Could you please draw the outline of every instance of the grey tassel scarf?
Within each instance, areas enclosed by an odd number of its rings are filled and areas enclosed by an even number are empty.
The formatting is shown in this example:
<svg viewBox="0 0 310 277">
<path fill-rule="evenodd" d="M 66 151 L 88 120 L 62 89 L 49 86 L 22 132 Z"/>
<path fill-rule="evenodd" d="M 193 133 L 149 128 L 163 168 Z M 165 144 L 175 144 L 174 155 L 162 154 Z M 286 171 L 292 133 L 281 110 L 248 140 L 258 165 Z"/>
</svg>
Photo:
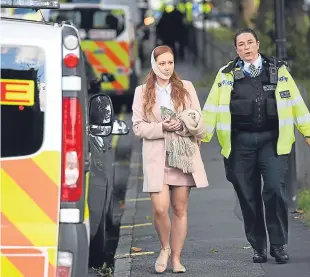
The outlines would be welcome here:
<svg viewBox="0 0 310 277">
<path fill-rule="evenodd" d="M 193 162 L 192 158 L 196 150 L 195 146 L 194 137 L 189 133 L 185 131 L 186 126 L 183 124 L 183 132 L 165 132 L 165 138 L 166 150 L 168 157 L 168 166 L 172 167 L 177 168 L 183 171 L 183 173 L 194 173 Z M 167 108 L 162 106 L 161 109 L 162 117 L 166 119 L 176 119 L 177 114 Z"/>
</svg>

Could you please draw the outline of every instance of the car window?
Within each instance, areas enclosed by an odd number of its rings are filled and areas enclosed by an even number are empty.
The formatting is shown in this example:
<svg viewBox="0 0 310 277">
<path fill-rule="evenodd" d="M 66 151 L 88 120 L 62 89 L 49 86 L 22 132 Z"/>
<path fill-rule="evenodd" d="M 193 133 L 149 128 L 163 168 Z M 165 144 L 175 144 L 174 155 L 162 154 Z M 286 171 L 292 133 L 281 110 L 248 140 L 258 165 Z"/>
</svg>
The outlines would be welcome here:
<svg viewBox="0 0 310 277">
<path fill-rule="evenodd" d="M 29 155 L 38 151 L 41 147 L 43 142 L 44 132 L 45 94 L 46 90 L 45 83 L 45 58 L 44 51 L 40 48 L 32 46 L 1 45 L 1 157 L 11 157 Z"/>
<path fill-rule="evenodd" d="M 124 10 L 120 9 L 109 9 L 87 8 L 76 8 L 72 10 L 55 10 L 50 12 L 50 21 L 59 23 L 67 20 L 73 23 L 78 29 L 83 30 L 87 33 L 84 39 L 88 38 L 94 40 L 112 40 L 117 38 L 125 29 L 125 14 Z"/>
<path fill-rule="evenodd" d="M 13 8 L 12 14 L 15 15 L 13 14 L 18 15 L 23 15 L 32 13 L 32 14 L 36 13 L 36 11 L 32 9 L 19 8 L 15 8 L 14 10 Z"/>
<path fill-rule="evenodd" d="M 80 12 L 73 10 L 52 10 L 54 11 L 50 11 L 50 16 L 49 21 L 54 22 L 60 23 L 63 21 L 70 21 L 77 29 L 81 28 L 82 20 L 82 16 Z"/>
</svg>

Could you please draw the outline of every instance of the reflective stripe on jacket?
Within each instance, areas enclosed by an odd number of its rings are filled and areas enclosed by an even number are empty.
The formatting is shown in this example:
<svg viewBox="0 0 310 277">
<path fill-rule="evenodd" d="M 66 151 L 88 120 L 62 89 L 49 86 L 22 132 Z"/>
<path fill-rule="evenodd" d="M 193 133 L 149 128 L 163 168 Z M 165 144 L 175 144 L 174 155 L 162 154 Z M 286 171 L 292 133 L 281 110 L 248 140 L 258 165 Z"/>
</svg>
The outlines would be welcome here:
<svg viewBox="0 0 310 277">
<path fill-rule="evenodd" d="M 278 70 L 278 81 L 275 93 L 279 120 L 279 136 L 277 144 L 277 151 L 278 155 L 289 154 L 295 141 L 294 124 L 303 136 L 310 136 L 310 116 L 309 111 L 302 97 L 296 84 L 285 65 L 282 65 Z M 222 70 L 228 66 L 226 65 L 219 70 L 209 95 L 203 108 L 203 116 L 207 127 L 206 136 L 201 140 L 208 143 L 212 139 L 215 129 L 217 134 L 219 142 L 222 148 L 221 154 L 228 159 L 231 151 L 231 122 L 230 103 L 231 93 L 234 83 L 233 73 L 223 73 Z"/>
</svg>

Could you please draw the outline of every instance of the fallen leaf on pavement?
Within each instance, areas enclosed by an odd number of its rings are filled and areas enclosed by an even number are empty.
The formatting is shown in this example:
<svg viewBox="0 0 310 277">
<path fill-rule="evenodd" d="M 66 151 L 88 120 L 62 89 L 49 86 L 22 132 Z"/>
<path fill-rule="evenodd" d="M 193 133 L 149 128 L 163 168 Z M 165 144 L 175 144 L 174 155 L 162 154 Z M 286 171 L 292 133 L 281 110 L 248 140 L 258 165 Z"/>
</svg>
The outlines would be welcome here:
<svg viewBox="0 0 310 277">
<path fill-rule="evenodd" d="M 135 253 L 137 252 L 141 252 L 142 250 L 142 248 L 135 247 L 131 247 L 131 251 Z"/>
<path fill-rule="evenodd" d="M 153 218 L 150 216 L 146 216 L 147 221 L 148 220 L 151 220 Z"/>
<path fill-rule="evenodd" d="M 213 248 L 209 251 L 212 253 L 216 253 L 218 251 L 214 248 Z"/>
</svg>

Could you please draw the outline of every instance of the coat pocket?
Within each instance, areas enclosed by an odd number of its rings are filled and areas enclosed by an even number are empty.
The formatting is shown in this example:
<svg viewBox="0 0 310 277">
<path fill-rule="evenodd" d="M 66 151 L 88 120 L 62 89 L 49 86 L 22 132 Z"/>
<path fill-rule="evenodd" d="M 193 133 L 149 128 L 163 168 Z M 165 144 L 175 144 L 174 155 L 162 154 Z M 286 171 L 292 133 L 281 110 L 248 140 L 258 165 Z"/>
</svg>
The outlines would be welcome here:
<svg viewBox="0 0 310 277">
<path fill-rule="evenodd" d="M 268 119 L 276 119 L 278 116 L 277 105 L 275 100 L 273 99 L 267 99 L 266 102 L 266 115 Z"/>
<path fill-rule="evenodd" d="M 236 101 L 232 101 L 230 105 L 231 116 L 239 122 L 245 122 L 252 121 L 252 117 L 254 108 L 254 101 L 250 100 L 234 100 Z"/>
</svg>

